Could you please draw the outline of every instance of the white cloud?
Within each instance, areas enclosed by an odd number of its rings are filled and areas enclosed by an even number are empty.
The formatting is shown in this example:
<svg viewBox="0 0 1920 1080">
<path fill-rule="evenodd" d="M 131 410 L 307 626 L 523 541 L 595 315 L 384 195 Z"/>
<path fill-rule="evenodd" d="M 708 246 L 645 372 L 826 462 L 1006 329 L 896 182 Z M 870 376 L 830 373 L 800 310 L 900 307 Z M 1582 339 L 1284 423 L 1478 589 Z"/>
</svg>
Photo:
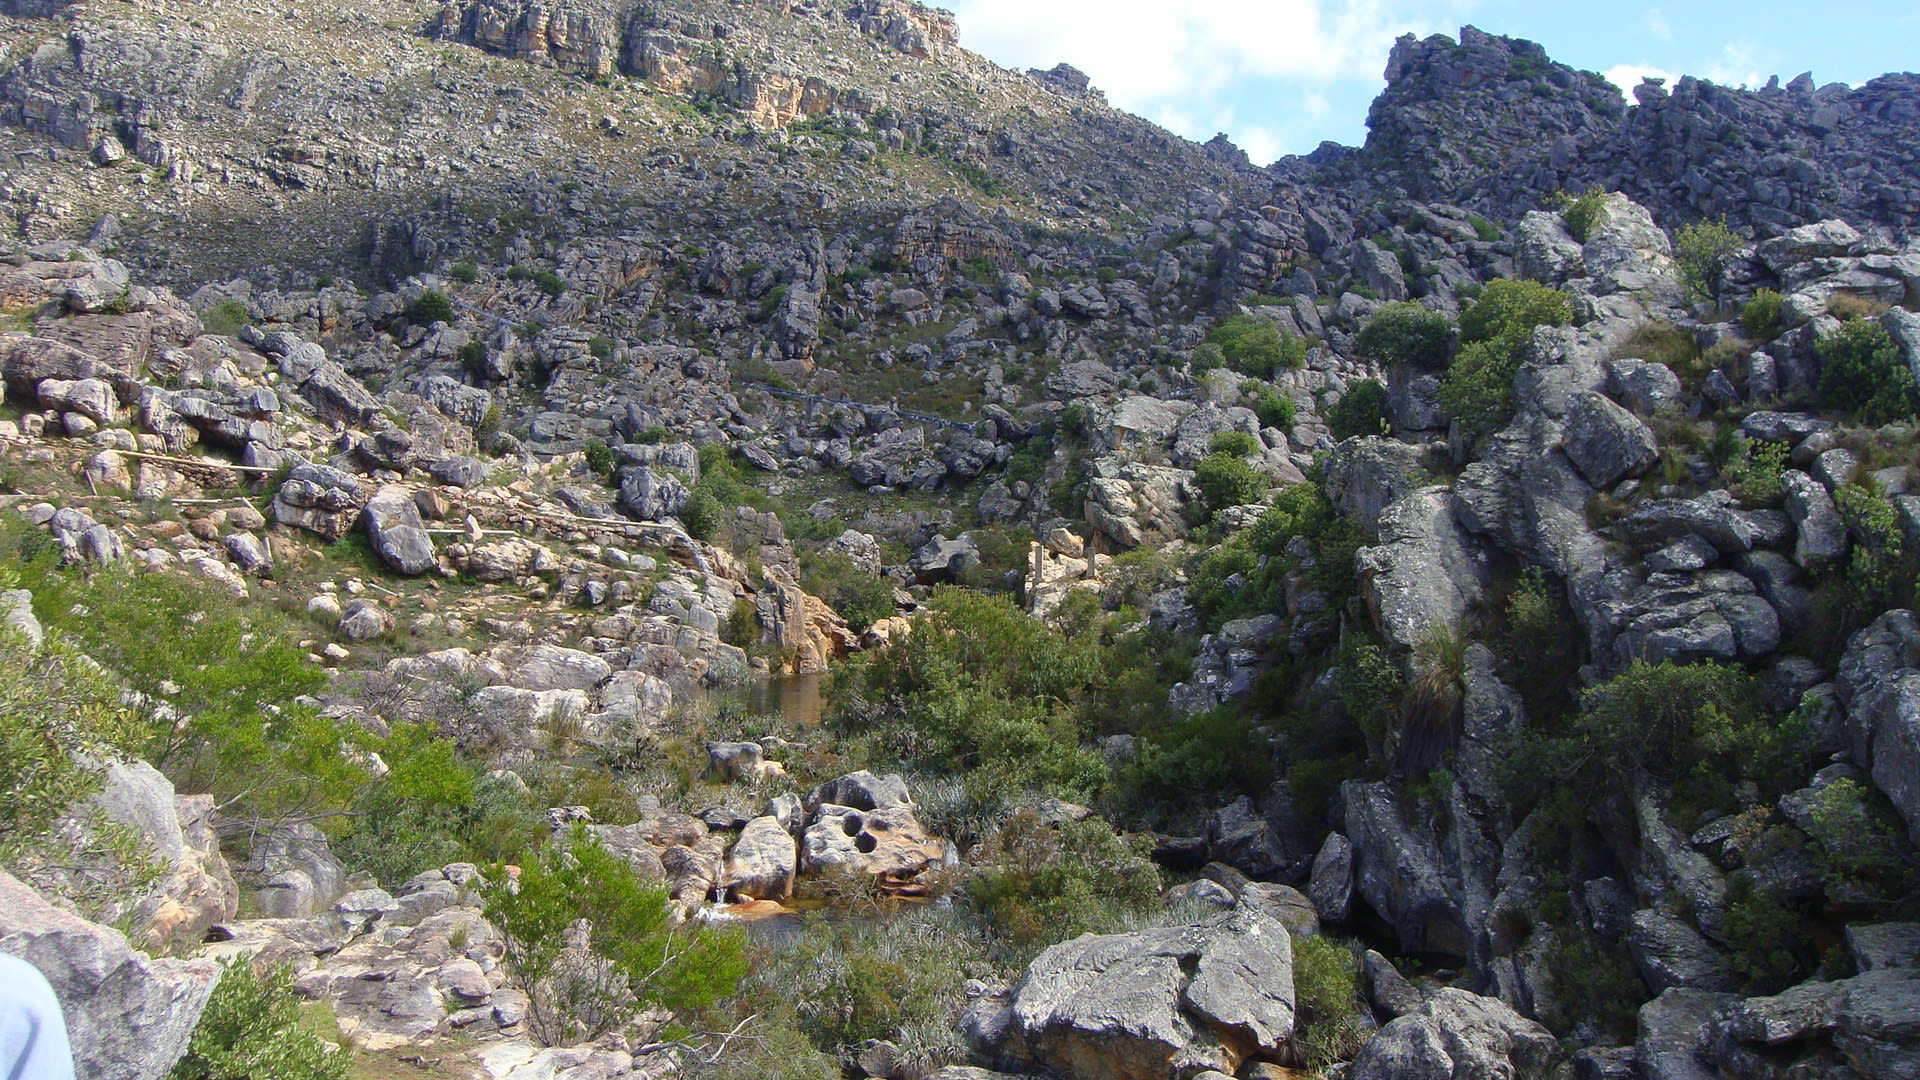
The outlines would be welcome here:
<svg viewBox="0 0 1920 1080">
<path fill-rule="evenodd" d="M 1733 87 L 1737 86 L 1758 87 L 1765 81 L 1759 71 L 1760 63 L 1757 51 L 1751 44 L 1740 42 L 1726 44 L 1719 57 L 1701 71 L 1700 77 L 1723 86 Z"/>
<path fill-rule="evenodd" d="M 1116 106 L 1146 116 L 1187 137 L 1205 139 L 1221 128 L 1207 125 L 1238 101 L 1247 104 L 1247 88 L 1264 80 L 1304 80 L 1323 85 L 1336 82 L 1378 81 L 1393 39 L 1406 31 L 1424 34 L 1443 28 L 1451 31 L 1474 0 L 1219 0 L 1185 5 L 1156 0 L 951 0 L 964 46 L 1006 66 L 1047 68 L 1064 61 L 1086 72 Z M 1272 128 L 1245 123 L 1224 128 L 1258 162 L 1265 149 L 1280 145 Z"/>
<path fill-rule="evenodd" d="M 1670 87 L 1675 77 L 1666 70 L 1646 65 L 1622 64 L 1608 69 L 1602 73 L 1603 77 L 1629 95 L 1646 77 L 1665 79 Z"/>
<path fill-rule="evenodd" d="M 1658 8 L 1650 8 L 1646 14 L 1644 24 L 1650 34 L 1662 40 L 1669 41 L 1673 40 L 1674 34 L 1673 28 L 1662 10 Z"/>
</svg>

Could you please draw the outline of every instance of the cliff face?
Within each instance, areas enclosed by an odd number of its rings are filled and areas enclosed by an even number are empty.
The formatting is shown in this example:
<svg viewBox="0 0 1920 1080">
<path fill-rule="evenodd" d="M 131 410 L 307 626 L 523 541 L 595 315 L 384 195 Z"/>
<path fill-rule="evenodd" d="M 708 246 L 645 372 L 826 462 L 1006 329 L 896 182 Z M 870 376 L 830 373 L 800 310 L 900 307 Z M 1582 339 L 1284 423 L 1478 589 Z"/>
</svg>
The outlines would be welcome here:
<svg viewBox="0 0 1920 1080">
<path fill-rule="evenodd" d="M 1552 62 L 1539 46 L 1466 27 L 1457 41 L 1444 36 L 1397 41 L 1386 68 L 1388 86 L 1369 110 L 1369 136 L 1363 151 L 1322 175 L 1323 184 L 1374 183 L 1413 198 L 1460 202 L 1505 216 L 1537 205 L 1556 191 L 1579 192 L 1595 187 L 1626 192 L 1666 221 L 1726 216 L 1733 224 L 1772 230 L 1832 216 L 1906 232 L 1920 219 L 1920 192 L 1915 189 L 1920 113 L 1920 76 L 1889 74 L 1854 90 L 1837 84 L 1816 88 L 1809 75 L 1751 90 L 1733 89 L 1685 76 L 1670 88 L 1651 82 L 1634 88 L 1631 107 L 1604 78 Z"/>
</svg>

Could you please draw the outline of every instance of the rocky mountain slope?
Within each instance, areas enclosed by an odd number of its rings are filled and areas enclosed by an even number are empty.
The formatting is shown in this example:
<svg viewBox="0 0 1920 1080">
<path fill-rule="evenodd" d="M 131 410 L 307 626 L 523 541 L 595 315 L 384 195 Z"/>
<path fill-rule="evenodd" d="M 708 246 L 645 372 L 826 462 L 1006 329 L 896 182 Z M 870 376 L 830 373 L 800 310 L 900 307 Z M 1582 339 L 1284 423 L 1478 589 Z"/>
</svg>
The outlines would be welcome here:
<svg viewBox="0 0 1920 1080">
<path fill-rule="evenodd" d="M 89 1070 L 145 1078 L 194 1067 L 244 981 L 208 959 L 276 968 L 336 1049 L 309 1075 L 595 1076 L 1202 1077 L 1473 1075 L 1911 1077 L 1920 1058 L 1915 573 L 1920 544 L 1920 258 L 1913 76 L 1848 87 L 1640 86 L 1635 103 L 1530 44 L 1474 31 L 1396 45 L 1366 143 L 1257 168 L 1223 140 L 1197 147 L 1115 110 L 1073 69 L 1010 73 L 964 51 L 950 16 L 912 3 L 489 1 L 11 3 L 0 6 L 0 138 L 16 163 L 0 186 L 18 228 L 0 265 L 0 585 L 0 723 L 21 771 L 0 832 L 0 941 L 56 978 Z M 679 929 L 772 919 L 714 1001 L 617 979 L 556 1022 L 562 976 L 537 977 L 504 896 L 537 894 L 555 844 L 616 854 Z M 606 973 L 619 955 L 571 923 L 562 971 Z M 733 695 L 768 682 L 799 694 L 826 698 L 789 711 Z"/>
</svg>

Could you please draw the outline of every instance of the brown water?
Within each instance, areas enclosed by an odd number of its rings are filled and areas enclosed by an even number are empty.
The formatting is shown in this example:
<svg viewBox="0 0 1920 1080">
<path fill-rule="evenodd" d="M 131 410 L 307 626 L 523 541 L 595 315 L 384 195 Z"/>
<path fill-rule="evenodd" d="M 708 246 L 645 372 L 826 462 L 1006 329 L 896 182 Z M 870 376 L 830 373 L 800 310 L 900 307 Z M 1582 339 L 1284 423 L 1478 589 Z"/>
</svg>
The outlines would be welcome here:
<svg viewBox="0 0 1920 1080">
<path fill-rule="evenodd" d="M 750 713 L 758 715 L 779 715 L 793 724 L 801 726 L 818 726 L 822 723 L 824 706 L 822 676 L 818 674 L 775 676 L 755 680 L 745 688 L 743 705 Z"/>
</svg>

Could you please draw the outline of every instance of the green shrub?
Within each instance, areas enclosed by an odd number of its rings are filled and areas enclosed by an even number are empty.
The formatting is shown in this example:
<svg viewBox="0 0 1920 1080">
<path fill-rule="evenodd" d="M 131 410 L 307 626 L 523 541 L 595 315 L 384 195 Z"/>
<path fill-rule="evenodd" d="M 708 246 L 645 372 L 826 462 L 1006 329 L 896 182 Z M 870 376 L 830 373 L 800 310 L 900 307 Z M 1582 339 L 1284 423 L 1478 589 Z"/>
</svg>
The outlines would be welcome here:
<svg viewBox="0 0 1920 1080">
<path fill-rule="evenodd" d="M 140 745 L 141 754 L 163 770 L 181 790 L 213 793 L 232 821 L 262 821 L 286 815 L 322 816 L 348 805 L 367 776 L 345 756 L 344 735 L 333 723 L 295 699 L 314 693 L 327 682 L 324 671 L 307 661 L 290 622 L 274 608 L 239 603 L 196 578 L 171 572 L 139 573 L 123 569 L 98 570 L 89 577 L 45 568 L 35 582 L 35 613 L 133 690 L 170 704 L 186 721 L 149 720 Z"/>
<path fill-rule="evenodd" d="M 1501 279 L 1487 284 L 1476 301 L 1462 313 L 1459 326 L 1463 343 L 1488 342 L 1517 337 L 1524 342 L 1538 326 L 1563 326 L 1571 323 L 1574 316 L 1572 297 L 1568 294 L 1526 279 Z"/>
<path fill-rule="evenodd" d="M 1532 332 L 1539 326 L 1568 325 L 1574 314 L 1571 296 L 1531 281 L 1505 279 L 1489 283 L 1477 301 L 1461 316 L 1460 325 L 1463 347 L 1442 383 L 1439 395 L 1440 406 L 1457 422 L 1463 438 L 1475 445 L 1505 425 L 1513 413 L 1512 381 L 1524 362 Z"/>
<path fill-rule="evenodd" d="M 562 295 L 568 289 L 568 283 L 563 277 L 554 271 L 542 269 L 535 271 L 531 274 L 531 279 L 535 286 L 543 295 L 552 298 Z"/>
<path fill-rule="evenodd" d="M 189 1040 L 186 1052 L 168 1075 L 173 1080 L 346 1080 L 351 1054 L 332 1050 L 319 1036 L 299 1026 L 298 1003 L 292 989 L 293 971 L 284 964 L 258 975 L 246 958 L 227 963 Z"/>
<path fill-rule="evenodd" d="M 985 916 L 1018 957 L 1028 956 L 1047 946 L 1087 932 L 1111 932 L 1122 928 L 1127 914 L 1146 912 L 1158 906 L 1161 880 L 1143 838 L 1124 838 L 1098 817 L 1049 827 L 1030 809 L 1014 813 L 996 834 L 975 851 L 973 862 L 985 868 L 967 881 L 962 895 L 969 907 Z"/>
<path fill-rule="evenodd" d="M 1308 578 L 1314 588 L 1326 592 L 1329 603 L 1338 608 L 1354 593 L 1353 554 L 1367 539 L 1354 522 L 1336 512 L 1317 483 L 1300 483 L 1282 490 L 1255 525 L 1199 557 L 1191 572 L 1187 596 L 1203 626 L 1211 631 L 1230 620 L 1282 608 L 1287 573 L 1301 568 L 1301 561 L 1287 552 L 1291 539 L 1304 536 L 1312 553 Z"/>
<path fill-rule="evenodd" d="M 520 264 L 514 264 L 509 267 L 506 275 L 509 281 L 520 282 L 528 280 L 534 273 L 527 267 Z"/>
<path fill-rule="evenodd" d="M 1357 353 L 1386 364 L 1405 364 L 1429 371 L 1441 371 L 1447 366 L 1452 342 L 1453 325 L 1445 315 L 1414 302 L 1398 302 L 1383 306 L 1363 327 L 1355 339 L 1354 348 Z"/>
<path fill-rule="evenodd" d="M 1190 363 L 1193 374 L 1198 376 L 1226 365 L 1225 353 L 1221 346 L 1211 341 L 1207 341 L 1195 346 L 1190 355 Z"/>
<path fill-rule="evenodd" d="M 1479 214 L 1471 214 L 1468 220 L 1476 235 L 1477 239 L 1483 242 L 1493 242 L 1500 239 L 1502 232 L 1499 226 Z"/>
<path fill-rule="evenodd" d="M 530 1032 L 547 1045 L 591 1039 L 621 1027 L 647 1006 L 658 1005 L 683 1016 L 701 1011 L 735 992 L 747 971 L 741 935 L 695 922 L 676 927 L 669 922 L 666 890 L 645 886 L 625 861 L 603 849 L 584 829 L 577 826 L 568 849 L 547 846 L 521 866 L 517 879 L 498 865 L 487 876 L 486 918 L 503 938 L 507 965 L 529 1001 L 527 1022 Z M 569 945 L 584 919 L 584 947 Z"/>
<path fill-rule="evenodd" d="M 1742 308 L 1740 322 L 1747 335 L 1759 341 L 1769 341 L 1778 335 L 1782 327 L 1783 315 L 1783 299 L 1780 293 L 1771 289 L 1762 288 L 1756 291 L 1752 298 Z"/>
<path fill-rule="evenodd" d="M 816 551 L 802 553 L 800 585 L 807 592 L 820 598 L 847 620 L 849 629 L 857 634 L 864 633 L 875 622 L 894 615 L 893 583 L 883 576 L 862 570 L 844 553 L 833 551 Z"/>
<path fill-rule="evenodd" d="M 250 322 L 250 315 L 245 305 L 239 301 L 230 299 L 221 301 L 199 315 L 203 330 L 209 334 L 230 336 L 236 333 Z"/>
<path fill-rule="evenodd" d="M 1010 456 L 1005 471 L 1006 478 L 1011 482 L 1036 483 L 1042 479 L 1052 450 L 1041 439 L 1030 439 Z"/>
<path fill-rule="evenodd" d="M 1185 716 L 1141 735 L 1135 753 L 1121 769 L 1115 783 L 1131 803 L 1145 813 L 1163 816 L 1205 812 L 1215 807 L 1226 792 L 1260 792 L 1273 778 L 1273 756 L 1267 749 L 1269 738 L 1256 729 L 1256 719 L 1235 706 L 1222 706 Z"/>
<path fill-rule="evenodd" d="M 547 819 L 511 783 L 476 774 L 475 768 L 436 748 L 420 753 L 417 760 L 402 757 L 388 777 L 371 785 L 358 803 L 352 830 L 332 841 L 333 850 L 347 866 L 373 875 L 383 888 L 396 889 L 417 874 L 455 862 L 520 862 L 548 838 Z M 420 734 L 399 735 L 395 736 L 416 742 Z M 444 740 L 433 740 L 428 747 L 446 747 Z M 392 751 L 382 747 L 383 758 Z"/>
<path fill-rule="evenodd" d="M 1099 756 L 1082 745 L 1088 722 L 1079 707 L 1106 679 L 1104 650 L 1098 634 L 1068 635 L 1024 614 L 1009 597 L 958 588 L 942 588 L 916 619 L 915 632 L 906 640 L 846 668 L 847 688 L 831 721 L 836 728 L 875 739 L 886 754 L 933 775 L 968 775 L 985 790 L 1015 793 L 1030 789 L 1084 797 L 1102 782 L 1105 771 Z"/>
<path fill-rule="evenodd" d="M 1368 379 L 1351 384 L 1345 393 L 1328 412 L 1327 421 L 1332 436 L 1337 440 L 1363 436 L 1385 435 L 1392 429 L 1387 418 L 1389 396 L 1386 387 L 1377 379 Z"/>
<path fill-rule="evenodd" d="M 1293 935 L 1292 942 L 1296 1015 L 1294 1039 L 1299 1046 L 1307 1069 L 1318 1071 L 1339 1062 L 1351 1060 L 1364 1042 L 1369 1028 L 1362 1021 L 1364 1007 L 1359 997 L 1356 959 L 1348 949 L 1322 935 Z"/>
<path fill-rule="evenodd" d="M 464 284 L 472 284 L 478 281 L 479 269 L 476 263 L 469 261 L 461 261 L 454 264 L 449 271 L 449 277 L 455 281 Z"/>
<path fill-rule="evenodd" d="M 1211 438 L 1208 445 L 1208 455 L 1221 454 L 1237 457 L 1246 457 L 1261 452 L 1261 447 L 1257 439 L 1247 432 L 1235 429 L 1216 432 Z"/>
<path fill-rule="evenodd" d="M 1295 402 L 1285 394 L 1269 389 L 1260 393 L 1255 402 L 1254 410 L 1262 427 L 1275 428 L 1290 433 L 1297 420 L 1297 408 Z"/>
<path fill-rule="evenodd" d="M 1575 197 L 1561 193 L 1562 200 L 1561 215 L 1563 223 L 1572 237 L 1584 245 L 1587 241 L 1593 228 L 1606 220 L 1605 198 L 1607 193 L 1597 187 Z"/>
<path fill-rule="evenodd" d="M 596 438 L 587 440 L 583 449 L 584 464 L 594 474 L 604 479 L 610 480 L 614 477 L 617 465 L 615 453 L 605 441 Z"/>
<path fill-rule="evenodd" d="M 465 371 L 476 380 L 483 380 L 489 375 L 488 352 L 485 342 L 480 340 L 473 340 L 462 346 L 459 352 L 459 358 Z"/>
<path fill-rule="evenodd" d="M 404 313 L 408 321 L 421 326 L 429 326 L 435 323 L 451 323 L 455 321 L 456 315 L 451 301 L 445 294 L 432 290 L 426 290 L 409 305 Z"/>
<path fill-rule="evenodd" d="M 1818 383 L 1820 396 L 1828 406 L 1876 426 L 1910 418 L 1920 411 L 1920 390 L 1911 371 L 1899 356 L 1899 349 L 1883 326 L 1874 321 L 1852 320 L 1815 345 L 1822 365 Z"/>
<path fill-rule="evenodd" d="M 1755 883 L 1749 873 L 1743 871 L 1732 875 L 1727 893 L 1727 903 L 1721 929 L 1734 968 L 1747 992 L 1758 995 L 1776 993 L 1794 982 L 1806 965 L 1805 960 L 1811 952 L 1805 933 L 1809 914 Z"/>
<path fill-rule="evenodd" d="M 1777 504 L 1783 495 L 1783 477 L 1788 463 L 1788 446 L 1784 443 L 1740 439 L 1736 453 L 1721 469 L 1721 480 L 1748 507 L 1762 507 Z"/>
<path fill-rule="evenodd" d="M 1194 483 L 1199 490 L 1207 517 L 1229 507 L 1260 502 L 1268 488 L 1265 480 L 1244 458 L 1224 453 L 1211 453 L 1195 466 Z"/>
<path fill-rule="evenodd" d="M 613 339 L 605 336 L 593 336 L 588 343 L 590 354 L 597 359 L 604 361 L 611 359 L 618 343 Z"/>
<path fill-rule="evenodd" d="M 1682 286 L 1689 297 L 1696 302 L 1711 301 L 1717 309 L 1722 305 L 1728 269 L 1733 258 L 1743 246 L 1741 238 L 1729 228 L 1723 215 L 1719 220 L 1697 222 L 1683 227 L 1675 234 L 1673 248 Z"/>
<path fill-rule="evenodd" d="M 1225 365 L 1240 373 L 1265 378 L 1280 368 L 1297 368 L 1303 365 L 1308 351 L 1305 340 L 1289 335 L 1282 335 L 1272 320 L 1244 315 L 1233 315 L 1218 323 L 1207 335 L 1207 342 L 1219 346 Z"/>
</svg>

